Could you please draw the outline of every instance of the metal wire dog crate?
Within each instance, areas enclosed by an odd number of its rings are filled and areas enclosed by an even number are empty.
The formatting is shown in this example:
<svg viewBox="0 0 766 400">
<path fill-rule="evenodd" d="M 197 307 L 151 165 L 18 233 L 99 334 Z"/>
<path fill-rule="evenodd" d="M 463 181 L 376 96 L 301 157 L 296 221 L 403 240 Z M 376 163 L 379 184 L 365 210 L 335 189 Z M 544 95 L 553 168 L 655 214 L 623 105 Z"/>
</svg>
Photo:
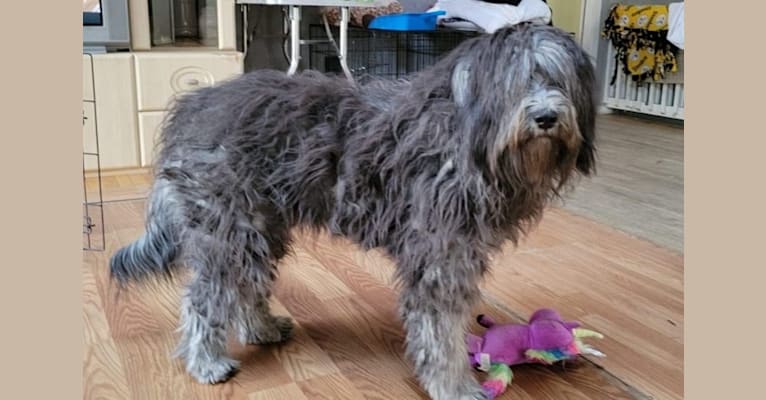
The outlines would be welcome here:
<svg viewBox="0 0 766 400">
<path fill-rule="evenodd" d="M 357 77 L 365 75 L 392 78 L 399 78 L 432 65 L 463 41 L 480 34 L 478 32 L 441 29 L 425 32 L 408 32 L 373 30 L 354 27 L 348 27 L 348 65 L 353 75 Z M 323 43 L 319 40 L 309 48 L 309 68 L 329 73 L 342 73 L 335 48 L 329 43 Z M 314 40 L 326 38 L 325 27 L 319 24 L 309 26 L 309 37 Z M 332 33 L 336 38 L 339 30 L 332 26 Z"/>
<path fill-rule="evenodd" d="M 104 204 L 102 186 L 101 159 L 99 145 L 99 136 L 97 118 L 97 105 L 95 91 L 95 78 L 92 54 L 83 53 L 87 60 L 87 67 L 90 71 L 91 80 L 90 85 L 92 92 L 83 94 L 83 216 L 83 250 L 92 250 L 101 251 L 105 250 L 104 212 L 103 208 Z M 86 173 L 87 163 L 96 168 L 94 179 L 89 179 Z"/>
</svg>

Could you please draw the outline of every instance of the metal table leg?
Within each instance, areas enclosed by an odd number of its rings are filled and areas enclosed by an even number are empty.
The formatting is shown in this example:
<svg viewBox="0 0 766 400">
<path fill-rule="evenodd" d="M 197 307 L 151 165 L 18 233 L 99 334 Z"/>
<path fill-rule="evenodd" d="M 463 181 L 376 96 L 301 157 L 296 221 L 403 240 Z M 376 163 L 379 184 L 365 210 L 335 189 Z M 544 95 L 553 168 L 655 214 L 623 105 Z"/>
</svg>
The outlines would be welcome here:
<svg viewBox="0 0 766 400">
<path fill-rule="evenodd" d="M 300 58 L 300 6 L 291 6 L 289 8 L 289 16 L 291 24 L 291 50 L 290 65 L 287 74 L 292 76 L 297 71 Z"/>
<path fill-rule="evenodd" d="M 339 61 L 342 69 L 348 80 L 353 81 L 353 77 L 347 64 L 348 26 L 350 18 L 350 14 L 349 7 L 341 7 L 340 35 L 339 56 Z"/>
</svg>

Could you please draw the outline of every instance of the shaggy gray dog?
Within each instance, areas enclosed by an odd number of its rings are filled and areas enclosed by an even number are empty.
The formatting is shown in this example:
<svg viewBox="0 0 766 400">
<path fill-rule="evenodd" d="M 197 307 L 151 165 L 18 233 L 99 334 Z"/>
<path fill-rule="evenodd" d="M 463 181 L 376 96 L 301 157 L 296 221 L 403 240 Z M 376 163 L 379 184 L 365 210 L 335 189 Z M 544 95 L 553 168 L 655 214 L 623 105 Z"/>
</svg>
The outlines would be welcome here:
<svg viewBox="0 0 766 400">
<path fill-rule="evenodd" d="M 406 348 L 420 382 L 433 399 L 480 399 L 486 397 L 471 374 L 463 339 L 471 308 L 480 297 L 478 286 L 489 265 L 489 257 L 508 240 L 515 242 L 538 221 L 545 207 L 561 193 L 575 173 L 590 174 L 594 165 L 595 82 L 591 61 L 570 35 L 549 26 L 522 25 L 466 41 L 437 64 L 405 81 L 374 81 L 357 86 L 343 79 L 309 72 L 290 77 L 281 72 L 257 71 L 180 98 L 165 123 L 156 169 L 156 179 L 147 205 L 146 234 L 115 254 L 111 261 L 111 275 L 122 285 L 153 275 L 171 275 L 182 263 L 193 271 L 182 301 L 182 336 L 178 349 L 190 374 L 202 383 L 224 382 L 239 365 L 226 354 L 227 332 L 234 331 L 243 343 L 272 343 L 288 339 L 292 326 L 289 319 L 271 314 L 269 300 L 279 260 L 289 253 L 292 227 L 304 227 L 349 237 L 364 248 L 382 247 L 397 264 L 397 277 L 401 289 L 400 312 L 406 331 Z"/>
</svg>

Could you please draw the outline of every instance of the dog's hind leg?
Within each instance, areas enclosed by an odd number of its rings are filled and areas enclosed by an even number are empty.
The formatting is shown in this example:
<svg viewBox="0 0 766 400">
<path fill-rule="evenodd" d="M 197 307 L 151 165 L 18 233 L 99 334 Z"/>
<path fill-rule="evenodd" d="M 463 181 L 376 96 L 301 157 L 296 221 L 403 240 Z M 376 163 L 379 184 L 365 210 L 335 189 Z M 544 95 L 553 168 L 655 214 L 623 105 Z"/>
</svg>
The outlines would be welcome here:
<svg viewBox="0 0 766 400">
<path fill-rule="evenodd" d="M 271 224 L 267 235 L 255 232 L 251 235 L 248 255 L 242 273 L 238 290 L 239 296 L 236 306 L 234 322 L 239 341 L 243 344 L 262 344 L 283 342 L 292 336 L 293 323 L 289 317 L 273 315 L 270 309 L 269 301 L 273 284 L 276 277 L 276 263 L 283 257 L 290 240 L 287 229 L 279 229 L 277 224 Z"/>
<path fill-rule="evenodd" d="M 291 337 L 293 328 L 292 320 L 285 316 L 276 316 L 272 314 L 269 304 L 270 293 L 268 289 L 260 287 L 256 284 L 252 284 L 247 288 L 240 288 L 241 297 L 237 306 L 236 327 L 239 341 L 243 344 L 266 344 L 283 342 Z"/>
<path fill-rule="evenodd" d="M 201 383 L 212 384 L 225 381 L 236 372 L 239 363 L 229 357 L 226 349 L 227 331 L 233 306 L 233 301 L 236 297 L 236 286 L 231 284 L 232 280 L 226 269 L 217 264 L 218 258 L 212 253 L 204 254 L 205 250 L 201 249 L 187 259 L 187 264 L 193 269 L 193 276 L 182 299 L 181 308 L 181 339 L 175 354 L 184 359 L 188 373 Z"/>
<path fill-rule="evenodd" d="M 253 221 L 258 219 L 238 209 L 228 214 L 218 212 L 217 224 L 199 226 L 189 232 L 184 245 L 194 274 L 182 304 L 183 334 L 178 352 L 185 358 L 188 372 L 201 382 L 212 383 L 224 381 L 236 371 L 238 363 L 228 357 L 225 348 L 228 330 L 234 330 L 243 343 L 267 343 L 283 341 L 290 337 L 293 325 L 288 318 L 272 316 L 268 302 L 276 274 L 274 264 L 286 254 L 289 241 L 288 228 L 278 230 L 276 220 L 266 229 L 265 224 Z M 210 205 L 210 210 L 222 210 L 227 208 Z"/>
<path fill-rule="evenodd" d="M 472 373 L 466 357 L 467 353 L 465 338 L 467 324 L 470 319 L 471 306 L 479 299 L 478 281 L 481 273 L 469 256 L 462 257 L 458 254 L 442 257 L 428 256 L 428 250 L 421 249 L 425 257 L 415 256 L 410 259 L 400 258 L 399 273 L 403 284 L 400 302 L 400 308 L 406 331 L 406 350 L 414 365 L 416 376 L 433 400 L 463 400 L 487 398 Z"/>
</svg>

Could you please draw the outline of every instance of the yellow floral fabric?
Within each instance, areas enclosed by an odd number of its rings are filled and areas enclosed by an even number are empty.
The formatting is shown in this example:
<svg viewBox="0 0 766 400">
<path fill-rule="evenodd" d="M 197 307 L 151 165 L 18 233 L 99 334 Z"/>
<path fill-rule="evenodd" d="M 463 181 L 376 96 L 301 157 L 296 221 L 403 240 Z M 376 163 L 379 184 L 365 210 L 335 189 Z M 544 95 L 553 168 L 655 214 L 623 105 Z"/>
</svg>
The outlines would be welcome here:
<svg viewBox="0 0 766 400">
<path fill-rule="evenodd" d="M 604 24 L 602 35 L 610 40 L 617 51 L 616 58 L 617 64 L 623 65 L 623 71 L 635 81 L 639 82 L 651 78 L 656 81 L 664 78 L 666 71 L 674 72 L 678 70 L 676 58 L 677 48 L 667 41 L 668 21 L 668 7 L 664 5 L 626 5 L 616 4 L 611 10 Z M 616 76 L 616 64 L 612 84 Z"/>
<path fill-rule="evenodd" d="M 668 29 L 668 7 L 663 5 L 644 6 L 628 5 L 621 5 L 617 4 L 615 8 L 614 13 L 617 20 L 617 25 L 624 28 L 635 29 L 645 29 L 649 31 L 660 31 Z"/>
</svg>

